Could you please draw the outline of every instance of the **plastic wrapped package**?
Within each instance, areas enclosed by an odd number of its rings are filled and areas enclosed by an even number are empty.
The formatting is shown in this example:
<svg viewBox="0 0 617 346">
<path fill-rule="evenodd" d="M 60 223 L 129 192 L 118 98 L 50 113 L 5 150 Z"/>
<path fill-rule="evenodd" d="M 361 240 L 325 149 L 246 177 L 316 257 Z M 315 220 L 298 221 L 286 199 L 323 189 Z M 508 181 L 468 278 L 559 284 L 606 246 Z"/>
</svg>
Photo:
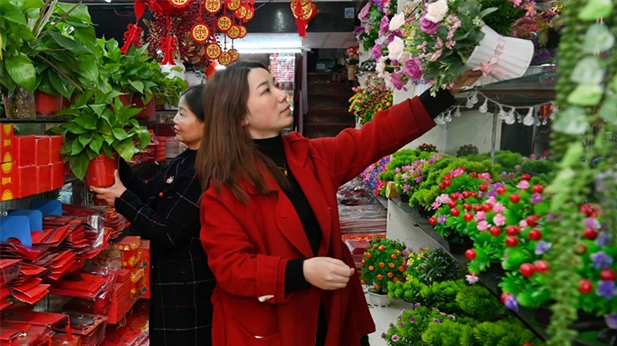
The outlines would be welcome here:
<svg viewBox="0 0 617 346">
<path fill-rule="evenodd" d="M 104 264 L 101 263 L 90 271 L 89 274 L 106 278 L 104 284 L 94 299 L 74 298 L 64 306 L 64 309 L 78 312 L 95 314 L 100 315 L 107 315 L 112 293 L 120 271 L 121 270 L 120 263 L 116 261 L 109 261 Z"/>
<path fill-rule="evenodd" d="M 350 206 L 359 205 L 374 205 L 378 203 L 367 188 L 360 178 L 357 177 L 339 187 L 337 194 L 338 205 L 342 205 Z"/>
</svg>

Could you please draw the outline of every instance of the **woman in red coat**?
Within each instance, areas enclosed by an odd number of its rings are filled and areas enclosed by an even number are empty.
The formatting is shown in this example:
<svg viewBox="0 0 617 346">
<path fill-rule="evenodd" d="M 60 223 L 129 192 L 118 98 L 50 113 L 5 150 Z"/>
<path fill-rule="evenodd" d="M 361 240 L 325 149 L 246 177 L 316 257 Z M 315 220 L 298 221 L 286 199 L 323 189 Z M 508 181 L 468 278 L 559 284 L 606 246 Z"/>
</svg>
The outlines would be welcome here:
<svg viewBox="0 0 617 346">
<path fill-rule="evenodd" d="M 339 186 L 358 175 L 367 166 L 423 134 L 436 124 L 431 120 L 455 101 L 451 94 L 478 78 L 478 73 L 466 74 L 458 79 L 451 91 L 440 91 L 435 98 L 426 93 L 377 114 L 373 121 L 363 126 L 361 130 L 349 129 L 332 138 L 308 139 L 295 132 L 282 136 L 281 131 L 292 124 L 293 119 L 286 93 L 279 88 L 265 66 L 256 62 L 238 62 L 219 72 L 207 83 L 204 93 L 204 135 L 196 160 L 196 170 L 202 186 L 206 189 L 201 201 L 201 240 L 218 283 L 212 297 L 214 308 L 212 333 L 213 345 L 222 346 L 316 346 L 354 346 L 360 344 L 360 337 L 375 330 L 350 253 L 341 239 L 336 193 Z"/>
</svg>

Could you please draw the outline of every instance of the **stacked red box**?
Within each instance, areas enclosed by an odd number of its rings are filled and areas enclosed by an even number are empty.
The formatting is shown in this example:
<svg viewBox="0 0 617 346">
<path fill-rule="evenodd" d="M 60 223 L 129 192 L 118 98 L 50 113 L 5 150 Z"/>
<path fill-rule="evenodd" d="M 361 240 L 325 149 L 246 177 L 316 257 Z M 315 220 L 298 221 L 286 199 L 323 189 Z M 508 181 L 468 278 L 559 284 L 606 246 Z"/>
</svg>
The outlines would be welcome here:
<svg viewBox="0 0 617 346">
<path fill-rule="evenodd" d="M 118 239 L 113 245 L 112 249 L 120 250 L 120 254 L 122 262 L 122 268 L 127 269 L 132 269 L 141 265 L 141 249 L 140 251 L 141 238 L 138 236 L 125 236 Z"/>
<path fill-rule="evenodd" d="M 38 166 L 48 165 L 51 161 L 50 149 L 51 145 L 51 140 L 50 136 L 44 135 L 42 136 L 36 136 L 35 147 L 35 164 Z"/>
<path fill-rule="evenodd" d="M 146 299 L 150 299 L 151 295 L 150 282 L 150 270 L 151 266 L 150 255 L 150 240 L 146 240 L 142 239 L 140 244 L 141 254 L 141 260 L 142 264 L 141 266 L 144 270 L 144 287 L 145 291 L 142 298 Z"/>
<path fill-rule="evenodd" d="M 130 295 L 131 299 L 135 302 L 137 299 L 141 298 L 144 293 L 144 270 L 141 268 L 138 269 L 136 268 L 131 271 L 130 280 L 129 278 Z"/>
<path fill-rule="evenodd" d="M 13 124 L 0 124 L 0 201 L 10 200 L 21 197 L 18 194 L 16 182 L 16 165 L 14 161 L 14 129 Z"/>
<path fill-rule="evenodd" d="M 14 159 L 14 128 L 13 124 L 0 124 L 0 163 L 12 162 Z"/>
<path fill-rule="evenodd" d="M 117 324 L 126 314 L 130 310 L 132 306 L 132 300 L 130 296 L 130 280 L 127 281 L 115 283 L 111 298 L 111 301 L 108 312 L 108 323 L 113 324 Z"/>
<path fill-rule="evenodd" d="M 39 190 L 38 167 L 34 165 L 28 165 L 30 166 L 17 167 L 15 175 L 15 188 L 19 197 L 24 197 L 32 195 L 37 194 Z"/>
<path fill-rule="evenodd" d="M 159 136 L 156 137 L 156 138 L 159 144 L 158 143 L 157 157 L 156 161 L 164 161 L 166 158 L 166 145 L 167 137 Z"/>
<path fill-rule="evenodd" d="M 33 166 L 36 164 L 35 159 L 35 155 L 32 155 L 33 148 L 36 148 L 36 137 L 33 135 L 14 136 L 14 156 L 18 167 Z"/>
</svg>

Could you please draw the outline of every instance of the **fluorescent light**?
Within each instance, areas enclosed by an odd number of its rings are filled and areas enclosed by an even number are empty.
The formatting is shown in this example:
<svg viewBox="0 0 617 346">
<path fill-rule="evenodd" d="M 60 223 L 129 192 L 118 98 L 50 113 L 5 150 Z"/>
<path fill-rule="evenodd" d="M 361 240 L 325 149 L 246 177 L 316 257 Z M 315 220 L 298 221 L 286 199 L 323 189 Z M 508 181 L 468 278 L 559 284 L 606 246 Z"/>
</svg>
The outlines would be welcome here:
<svg viewBox="0 0 617 346">
<path fill-rule="evenodd" d="M 111 0 L 104 0 L 105 2 L 110 3 L 113 1 Z"/>
<path fill-rule="evenodd" d="M 245 49 L 239 48 L 238 51 L 241 54 L 249 54 L 270 53 L 301 53 L 303 49 L 297 48 L 287 48 L 283 49 L 277 48 L 265 48 Z"/>
<path fill-rule="evenodd" d="M 221 64 L 222 65 L 219 65 L 215 66 L 215 70 L 222 70 L 226 68 L 226 66 Z"/>
</svg>

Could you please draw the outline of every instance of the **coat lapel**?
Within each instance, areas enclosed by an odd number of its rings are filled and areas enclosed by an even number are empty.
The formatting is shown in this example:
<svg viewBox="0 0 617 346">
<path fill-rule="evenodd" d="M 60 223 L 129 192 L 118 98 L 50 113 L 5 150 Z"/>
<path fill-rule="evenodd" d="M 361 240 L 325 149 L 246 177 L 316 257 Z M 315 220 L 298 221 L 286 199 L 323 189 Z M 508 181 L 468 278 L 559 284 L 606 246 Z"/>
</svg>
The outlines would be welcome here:
<svg viewBox="0 0 617 346">
<path fill-rule="evenodd" d="M 292 203 L 283 192 L 280 188 L 277 192 L 278 195 L 277 200 L 276 214 L 275 214 L 277 226 L 280 231 L 289 242 L 307 258 L 314 257 L 308 239 L 303 231 L 303 227 L 299 217 Z"/>
</svg>

